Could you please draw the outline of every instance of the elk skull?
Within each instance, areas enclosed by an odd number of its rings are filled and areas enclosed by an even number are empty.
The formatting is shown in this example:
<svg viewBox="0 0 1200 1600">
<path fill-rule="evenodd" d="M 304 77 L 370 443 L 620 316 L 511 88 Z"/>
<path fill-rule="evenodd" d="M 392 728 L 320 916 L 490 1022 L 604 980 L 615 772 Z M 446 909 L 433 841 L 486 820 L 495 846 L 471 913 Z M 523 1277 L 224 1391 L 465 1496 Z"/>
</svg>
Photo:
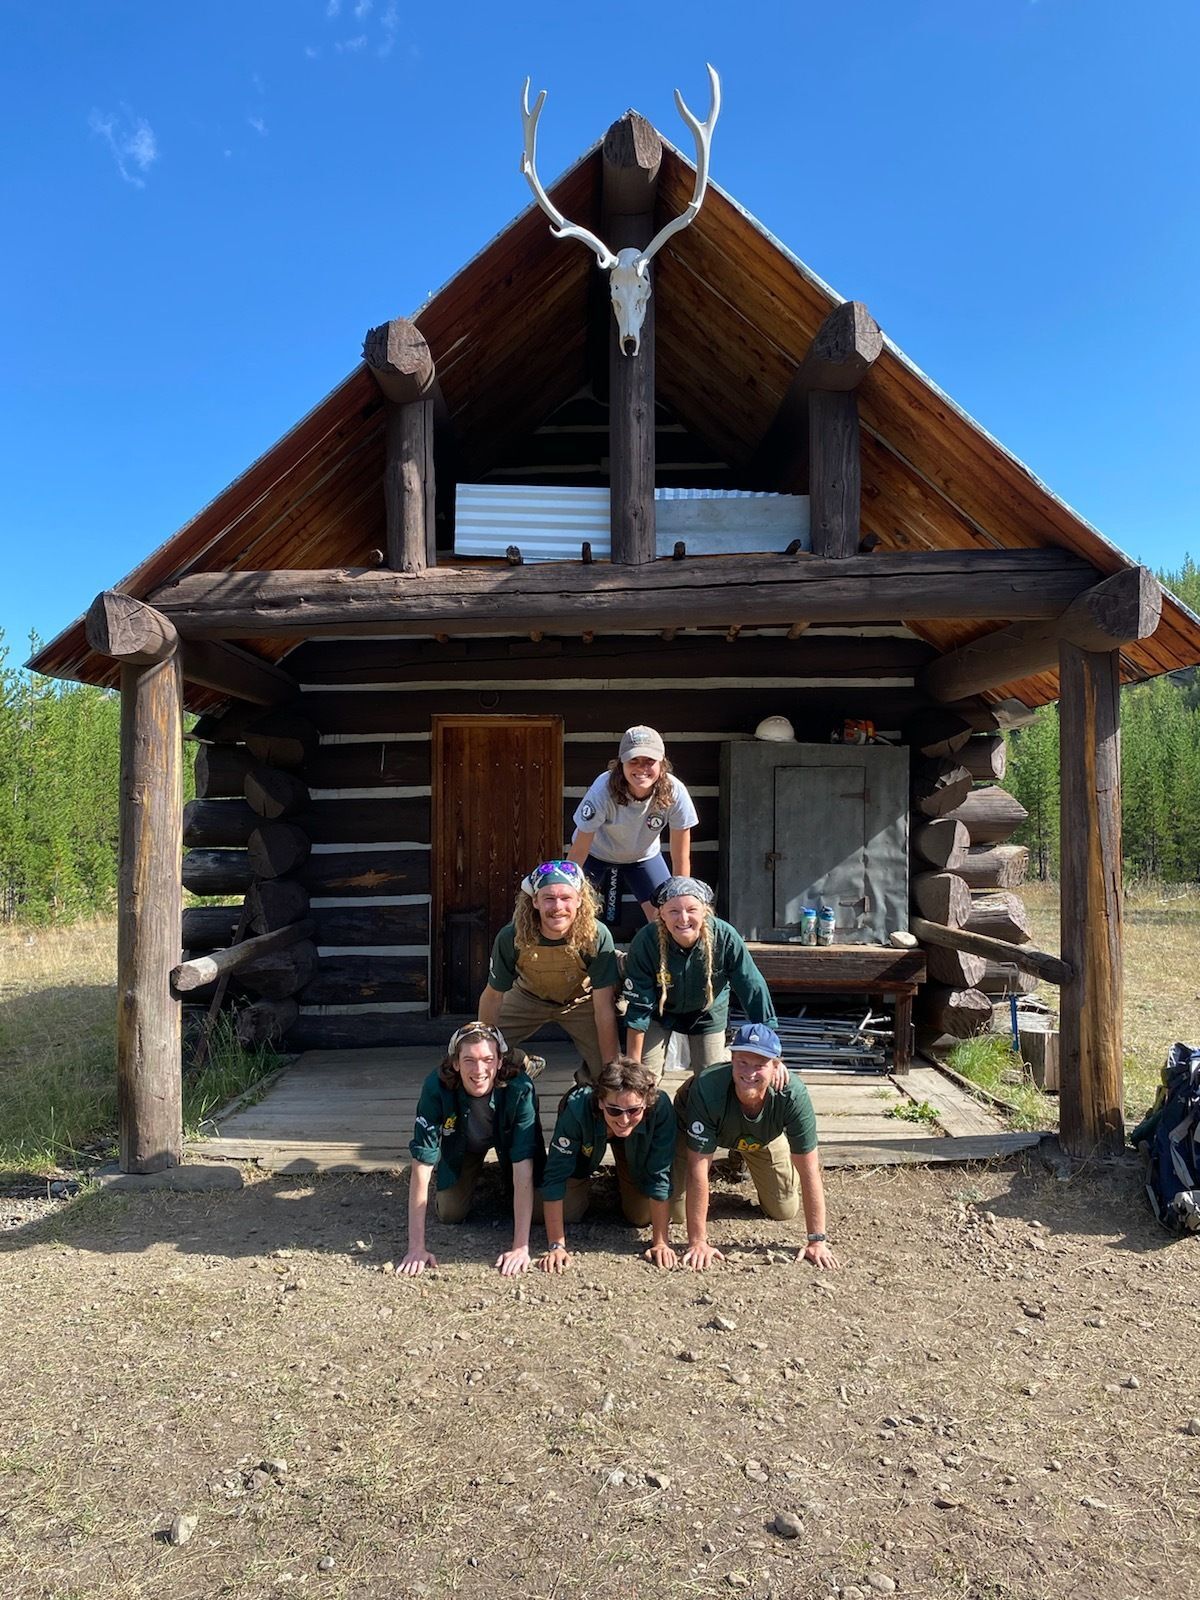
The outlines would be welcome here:
<svg viewBox="0 0 1200 1600">
<path fill-rule="evenodd" d="M 551 231 L 557 238 L 577 238 L 595 252 L 600 268 L 609 272 L 612 303 L 618 326 L 621 353 L 636 356 L 640 349 L 640 337 L 651 292 L 649 264 L 660 248 L 676 233 L 687 227 L 699 212 L 707 186 L 711 137 L 720 109 L 720 80 L 710 64 L 710 111 L 703 123 L 690 112 L 677 89 L 674 96 L 680 115 L 692 131 L 696 145 L 696 177 L 691 201 L 682 213 L 662 228 L 643 251 L 629 246 L 614 254 L 598 237 L 585 228 L 568 222 L 552 203 L 536 173 L 536 126 L 546 99 L 546 90 L 540 92 L 531 111 L 529 103 L 530 79 L 525 80 L 522 97 L 522 116 L 525 138 L 521 169 L 538 203 L 553 223 Z"/>
</svg>

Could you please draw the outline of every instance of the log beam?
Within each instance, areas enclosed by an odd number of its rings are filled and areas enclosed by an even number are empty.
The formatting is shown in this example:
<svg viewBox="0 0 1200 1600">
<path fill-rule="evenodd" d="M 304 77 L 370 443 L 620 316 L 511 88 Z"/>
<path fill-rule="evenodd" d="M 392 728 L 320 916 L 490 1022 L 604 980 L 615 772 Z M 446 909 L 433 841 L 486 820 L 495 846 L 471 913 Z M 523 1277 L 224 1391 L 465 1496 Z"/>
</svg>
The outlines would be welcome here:
<svg viewBox="0 0 1200 1600">
<path fill-rule="evenodd" d="M 85 635 L 90 648 L 125 665 L 144 666 L 164 661 L 175 653 L 178 641 L 174 626 L 147 603 L 117 591 L 103 591 L 93 602 L 85 617 Z"/>
<path fill-rule="evenodd" d="M 910 931 L 923 943 L 966 952 L 998 962 L 1004 962 L 1053 984 L 1061 986 L 1070 982 L 1073 970 L 1069 963 L 1029 945 L 1014 945 L 1002 940 L 945 925 L 914 915 L 910 920 Z"/>
<path fill-rule="evenodd" d="M 275 708 L 286 705 L 299 695 L 299 684 L 287 671 L 232 644 L 209 641 L 194 640 L 185 642 L 182 653 L 182 667 L 185 680 L 212 690 L 224 696 L 260 707 Z"/>
<path fill-rule="evenodd" d="M 606 304 L 610 433 L 610 475 L 611 559 L 618 564 L 643 565 L 656 559 L 655 477 L 656 467 L 655 412 L 655 301 L 651 294 L 636 354 L 623 350 L 611 304 Z M 602 173 L 601 236 L 614 252 L 628 246 L 644 248 L 654 235 L 654 212 L 663 141 L 651 124 L 631 110 L 610 127 L 603 142 Z"/>
<path fill-rule="evenodd" d="M 1162 605 L 1162 587 L 1147 569 L 1140 567 L 1120 570 L 1079 597 L 1055 621 L 1014 623 L 932 661 L 920 678 L 921 687 L 936 701 L 947 704 L 1058 666 L 1060 644 L 1067 643 L 1088 651 L 1106 653 L 1151 636 L 1158 624 Z"/>
<path fill-rule="evenodd" d="M 150 1173 L 178 1165 L 182 1159 L 181 1012 L 168 980 L 178 957 L 182 904 L 179 864 L 182 834 L 182 676 L 178 652 L 149 664 L 131 664 L 128 656 L 121 665 L 119 876 L 117 951 L 117 1062 L 120 1165 L 123 1172 Z M 154 632 L 138 634 L 137 622 L 132 636 L 115 629 L 109 637 L 113 646 L 141 654 Z"/>
<path fill-rule="evenodd" d="M 231 975 L 261 958 L 311 936 L 316 926 L 310 918 L 181 963 L 171 971 L 171 982 L 176 992 L 189 992 L 217 980 L 223 975 Z"/>
<path fill-rule="evenodd" d="M 384 398 L 398 406 L 426 398 L 435 384 L 435 368 L 432 354 L 423 335 L 409 318 L 397 318 L 368 331 L 363 342 L 363 358 Z"/>
<path fill-rule="evenodd" d="M 586 608 L 590 627 L 604 630 L 671 628 L 686 613 L 690 625 L 790 625 L 799 617 L 814 623 L 977 618 L 991 616 L 1053 617 L 1094 581 L 1094 569 L 1070 553 L 1041 550 L 958 550 L 880 554 L 827 560 L 770 555 L 655 563 L 653 584 L 628 566 L 596 564 L 581 591 L 578 563 L 540 563 L 524 567 L 437 568 L 414 583 L 413 575 L 376 569 L 349 569 L 188 574 L 154 592 L 153 605 L 187 638 L 266 636 L 318 637 L 338 633 L 469 635 L 494 632 L 499 622 L 512 632 L 559 627 Z"/>
<path fill-rule="evenodd" d="M 1064 986 L 1060 1011 L 1060 1141 L 1071 1155 L 1116 1154 L 1123 1148 L 1122 925 L 1123 917 L 1118 655 L 1115 651 L 1100 653 L 1064 643 L 1060 658 L 1060 730 L 1064 756 L 1061 775 L 1061 919 L 1063 954 L 1073 969 L 1073 979 Z"/>
</svg>

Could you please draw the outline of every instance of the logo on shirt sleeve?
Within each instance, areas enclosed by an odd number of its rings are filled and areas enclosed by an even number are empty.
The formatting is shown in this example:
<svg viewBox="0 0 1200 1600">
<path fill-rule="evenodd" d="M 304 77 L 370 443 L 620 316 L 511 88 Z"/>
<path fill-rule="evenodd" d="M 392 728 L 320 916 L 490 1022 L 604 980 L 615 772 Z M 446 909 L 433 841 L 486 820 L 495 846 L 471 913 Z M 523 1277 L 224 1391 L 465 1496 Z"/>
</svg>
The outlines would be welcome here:
<svg viewBox="0 0 1200 1600">
<path fill-rule="evenodd" d="M 572 1141 L 567 1135 L 561 1135 L 554 1141 L 557 1148 L 568 1153 L 572 1150 Z"/>
<path fill-rule="evenodd" d="M 452 1113 L 444 1122 L 442 1126 L 443 1133 L 448 1134 L 453 1132 L 457 1123 L 457 1115 Z"/>
<path fill-rule="evenodd" d="M 699 1120 L 695 1120 L 691 1125 L 690 1131 L 693 1136 L 699 1137 L 703 1137 L 707 1131 L 705 1123 Z"/>
<path fill-rule="evenodd" d="M 584 821 L 590 821 L 594 819 L 596 815 L 596 809 L 590 802 L 584 801 L 580 808 L 580 814 Z"/>
<path fill-rule="evenodd" d="M 624 982 L 624 990 L 629 993 L 633 993 L 635 986 L 632 978 L 627 977 Z"/>
</svg>

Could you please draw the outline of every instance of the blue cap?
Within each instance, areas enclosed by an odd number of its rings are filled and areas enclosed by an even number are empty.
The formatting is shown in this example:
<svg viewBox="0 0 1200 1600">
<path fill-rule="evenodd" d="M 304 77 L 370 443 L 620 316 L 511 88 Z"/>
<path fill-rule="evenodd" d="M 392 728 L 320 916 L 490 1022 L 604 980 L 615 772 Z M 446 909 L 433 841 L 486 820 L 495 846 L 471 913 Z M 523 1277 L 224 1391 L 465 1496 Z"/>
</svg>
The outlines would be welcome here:
<svg viewBox="0 0 1200 1600">
<path fill-rule="evenodd" d="M 730 1046 L 731 1051 L 739 1051 L 756 1054 L 769 1059 L 781 1058 L 782 1052 L 780 1039 L 776 1032 L 763 1023 L 744 1023 L 737 1029 Z"/>
</svg>

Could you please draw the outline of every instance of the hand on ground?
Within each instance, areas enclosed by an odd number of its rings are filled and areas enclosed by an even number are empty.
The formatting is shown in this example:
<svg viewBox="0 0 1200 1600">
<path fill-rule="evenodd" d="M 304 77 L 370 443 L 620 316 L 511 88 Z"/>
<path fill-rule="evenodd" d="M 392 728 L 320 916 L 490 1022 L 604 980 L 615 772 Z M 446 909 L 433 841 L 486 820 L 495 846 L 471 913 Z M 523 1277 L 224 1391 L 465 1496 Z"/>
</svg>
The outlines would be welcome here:
<svg viewBox="0 0 1200 1600">
<path fill-rule="evenodd" d="M 796 1258 L 796 1264 L 807 1262 L 821 1269 L 828 1270 L 839 1270 L 840 1262 L 834 1253 L 825 1242 L 808 1243 Z"/>
<path fill-rule="evenodd" d="M 682 1259 L 685 1266 L 697 1271 L 703 1271 L 716 1261 L 721 1261 L 725 1259 L 722 1253 L 715 1247 L 707 1243 L 692 1244 L 685 1252 Z"/>
<path fill-rule="evenodd" d="M 569 1267 L 571 1258 L 566 1250 L 561 1249 L 547 1252 L 541 1256 L 536 1264 L 539 1270 L 549 1273 L 560 1274 L 566 1271 Z"/>
<path fill-rule="evenodd" d="M 437 1270 L 438 1264 L 436 1258 L 431 1252 L 424 1250 L 412 1250 L 407 1253 L 396 1269 L 398 1273 L 406 1275 L 418 1275 L 427 1267 Z"/>
<path fill-rule="evenodd" d="M 667 1243 L 662 1244 L 653 1244 L 643 1252 L 643 1258 L 656 1267 L 671 1270 L 677 1266 L 678 1260 L 676 1253 Z"/>
<path fill-rule="evenodd" d="M 527 1271 L 531 1263 L 531 1257 L 528 1245 L 502 1253 L 497 1259 L 496 1265 L 502 1276 L 516 1275 Z"/>
</svg>

